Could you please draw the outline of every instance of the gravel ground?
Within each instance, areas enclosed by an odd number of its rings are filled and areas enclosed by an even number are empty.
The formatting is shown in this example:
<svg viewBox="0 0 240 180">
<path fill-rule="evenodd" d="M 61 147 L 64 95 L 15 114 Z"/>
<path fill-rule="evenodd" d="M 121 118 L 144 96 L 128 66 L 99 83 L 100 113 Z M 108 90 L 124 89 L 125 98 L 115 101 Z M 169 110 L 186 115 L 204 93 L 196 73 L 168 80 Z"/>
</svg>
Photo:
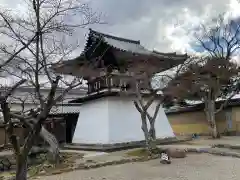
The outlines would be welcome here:
<svg viewBox="0 0 240 180">
<path fill-rule="evenodd" d="M 211 155 L 203 154 L 189 154 L 186 158 L 182 159 L 173 159 L 172 164 L 170 165 L 161 165 L 158 160 L 147 161 L 149 162 L 123 164 L 123 165 L 110 166 L 96 169 L 86 170 L 81 170 L 63 174 L 59 175 L 45 177 L 41 177 L 41 179 L 48 180 L 235 180 L 240 179 L 240 173 L 239 169 L 240 165 L 240 159 L 228 157 L 215 156 Z"/>
</svg>

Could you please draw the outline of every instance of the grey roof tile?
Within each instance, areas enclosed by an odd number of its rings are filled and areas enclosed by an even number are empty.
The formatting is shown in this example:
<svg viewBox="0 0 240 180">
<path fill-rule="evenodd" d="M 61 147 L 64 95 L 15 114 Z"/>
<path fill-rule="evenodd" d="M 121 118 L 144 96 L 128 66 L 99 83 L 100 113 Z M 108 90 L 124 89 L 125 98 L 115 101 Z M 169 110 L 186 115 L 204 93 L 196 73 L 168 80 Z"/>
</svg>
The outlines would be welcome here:
<svg viewBox="0 0 240 180">
<path fill-rule="evenodd" d="M 145 55 L 158 57 L 161 58 L 170 58 L 178 60 L 184 60 L 188 57 L 187 54 L 183 54 L 179 55 L 175 53 L 177 52 L 171 53 L 164 53 L 156 51 L 151 51 L 147 49 L 140 44 L 140 41 L 137 41 L 129 39 L 122 38 L 103 33 L 90 29 L 89 38 L 93 37 L 96 38 L 100 39 L 106 43 L 110 46 L 111 46 L 122 51 L 125 51 L 133 53 Z"/>
</svg>

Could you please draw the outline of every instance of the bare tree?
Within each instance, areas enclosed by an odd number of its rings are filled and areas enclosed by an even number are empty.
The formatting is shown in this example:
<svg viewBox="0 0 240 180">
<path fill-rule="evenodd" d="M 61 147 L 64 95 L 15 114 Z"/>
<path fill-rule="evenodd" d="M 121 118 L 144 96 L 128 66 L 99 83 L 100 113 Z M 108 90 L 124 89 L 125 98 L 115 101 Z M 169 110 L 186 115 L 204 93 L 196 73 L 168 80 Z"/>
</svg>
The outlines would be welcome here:
<svg viewBox="0 0 240 180">
<path fill-rule="evenodd" d="M 196 37 L 199 43 L 200 47 L 201 48 L 206 51 L 207 55 L 214 58 L 218 58 L 228 60 L 232 60 L 233 56 L 237 54 L 238 53 L 239 55 L 240 43 L 240 26 L 238 18 L 234 19 L 230 19 L 230 20 L 225 18 L 223 14 L 218 16 L 220 17 L 213 19 L 212 24 L 214 25 L 209 27 L 206 25 L 201 25 L 201 29 L 200 34 L 196 33 Z"/>
<path fill-rule="evenodd" d="M 206 70 L 204 74 L 205 77 L 202 76 L 202 80 L 206 77 L 211 79 L 207 81 L 208 87 L 208 96 L 204 99 L 206 116 L 209 121 L 211 129 L 213 130 L 213 137 L 216 138 L 217 132 L 215 120 L 215 114 L 219 113 L 227 104 L 229 100 L 239 92 L 239 86 L 240 82 L 239 75 L 239 69 L 238 65 L 233 62 L 233 58 L 239 54 L 240 46 L 240 26 L 238 18 L 234 19 L 226 19 L 222 14 L 219 17 L 215 19 L 214 27 L 210 27 L 202 26 L 203 31 L 203 35 L 197 38 L 200 43 L 201 47 L 206 50 L 208 54 L 208 59 L 205 58 L 206 62 L 204 69 Z M 215 108 L 215 102 L 217 98 L 222 98 L 226 100 L 217 111 Z M 212 81 L 212 88 L 210 85 L 210 81 Z"/>
<path fill-rule="evenodd" d="M 218 136 L 217 125 L 216 127 L 215 116 L 216 114 L 222 111 L 227 104 L 228 100 L 230 99 L 239 92 L 239 79 L 238 77 L 239 69 L 236 64 L 230 62 L 223 59 L 207 59 L 206 62 L 197 63 L 193 65 L 189 66 L 188 70 L 177 77 L 169 83 L 167 90 L 169 92 L 178 100 L 185 99 L 202 101 L 205 105 L 205 111 L 206 117 L 209 123 L 209 127 L 212 133 L 212 137 L 215 138 Z M 220 107 L 216 107 L 215 103 L 219 98 L 224 100 Z"/>
<path fill-rule="evenodd" d="M 73 42 L 66 41 L 74 32 L 76 28 L 99 22 L 99 15 L 91 11 L 91 8 L 77 0 L 30 0 L 23 2 L 27 10 L 22 16 L 14 16 L 15 11 L 0 11 L 1 24 L 0 27 L 0 32 L 8 41 L 1 42 L 1 53 L 2 65 L 0 66 L 1 72 L 7 72 L 8 75 L 16 78 L 16 83 L 9 88 L 5 93 L 1 95 L 0 102 L 5 124 L 7 124 L 7 133 L 13 146 L 16 158 L 17 165 L 16 176 L 16 180 L 23 180 L 27 179 L 27 157 L 33 145 L 36 138 L 40 135 L 49 142 L 53 148 L 54 154 L 58 155 L 59 150 L 56 138 L 52 135 L 42 126 L 53 106 L 59 101 L 72 89 L 82 84 L 81 78 L 70 78 L 66 79 L 61 76 L 54 73 L 50 67 L 56 60 L 63 59 L 79 46 Z M 34 97 L 39 107 L 30 110 L 17 113 L 11 111 L 8 101 L 10 97 L 17 88 L 24 84 L 31 85 L 35 89 Z M 18 119 L 26 126 L 29 131 L 22 147 L 19 142 L 19 138 L 14 135 L 12 119 Z M 50 89 L 48 95 L 44 96 L 40 91 L 46 84 L 47 83 Z M 65 89 L 60 96 L 56 95 L 56 90 L 61 84 Z M 75 18 L 77 15 L 77 23 Z"/>
<path fill-rule="evenodd" d="M 160 89 L 155 89 L 157 90 L 152 89 L 151 82 L 152 78 L 142 78 L 140 79 L 134 78 L 134 83 L 136 87 L 135 90 L 136 95 L 136 99 L 134 100 L 134 104 L 141 116 L 142 126 L 141 128 L 144 134 L 146 145 L 147 150 L 151 155 L 152 151 L 156 148 L 156 142 L 155 144 L 156 138 L 155 125 L 155 121 L 162 103 L 161 95 L 157 93 L 160 92 Z M 149 114 L 149 109 L 151 106 L 155 106 L 155 109 L 153 114 Z M 143 91 L 147 91 L 147 95 L 146 92 Z M 157 103 L 153 103 L 156 102 L 157 100 Z"/>
<path fill-rule="evenodd" d="M 156 141 L 155 122 L 159 111 L 161 106 L 167 101 L 168 101 L 170 96 L 170 92 L 164 91 L 165 88 L 170 80 L 172 80 L 178 74 L 183 71 L 190 62 L 188 59 L 187 61 L 183 63 L 168 70 L 164 72 L 157 74 L 151 72 L 150 68 L 146 69 L 144 74 L 143 74 L 138 77 L 134 75 L 133 82 L 134 86 L 135 84 L 135 89 L 136 99 L 134 100 L 134 104 L 141 116 L 142 126 L 142 130 L 144 134 L 147 149 L 150 154 L 156 149 Z M 154 109 L 152 114 L 148 112 L 150 108 Z M 162 65 L 158 68 L 161 72 Z M 169 73 L 169 71 L 174 71 L 174 73 Z"/>
<path fill-rule="evenodd" d="M 168 91 L 173 91 L 171 94 L 178 98 L 195 99 L 203 101 L 205 108 L 206 117 L 209 123 L 213 138 L 216 138 L 218 134 L 215 119 L 215 115 L 221 111 L 227 104 L 229 99 L 230 99 L 239 92 L 239 85 L 240 81 L 239 76 L 239 67 L 233 60 L 234 56 L 239 52 L 240 46 L 240 26 L 239 21 L 233 19 L 231 20 L 224 19 L 222 15 L 212 21 L 213 26 L 202 25 L 201 31 L 200 35 L 196 35 L 199 45 L 204 51 L 203 57 L 194 57 L 194 63 L 192 63 L 169 84 Z M 224 102 L 219 109 L 216 109 L 215 101 L 220 98 L 225 101 Z"/>
</svg>

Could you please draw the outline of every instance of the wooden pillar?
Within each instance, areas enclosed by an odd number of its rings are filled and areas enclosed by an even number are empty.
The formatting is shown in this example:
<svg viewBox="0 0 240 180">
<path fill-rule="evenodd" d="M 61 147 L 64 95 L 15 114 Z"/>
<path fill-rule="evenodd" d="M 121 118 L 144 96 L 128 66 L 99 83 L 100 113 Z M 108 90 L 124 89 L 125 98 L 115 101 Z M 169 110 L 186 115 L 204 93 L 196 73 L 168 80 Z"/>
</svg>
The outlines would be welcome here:
<svg viewBox="0 0 240 180">
<path fill-rule="evenodd" d="M 88 86 L 88 94 L 89 94 L 91 90 L 89 81 L 87 84 Z"/>
<path fill-rule="evenodd" d="M 100 88 L 100 79 L 97 79 L 95 83 L 96 85 L 96 91 L 99 92 Z"/>
</svg>

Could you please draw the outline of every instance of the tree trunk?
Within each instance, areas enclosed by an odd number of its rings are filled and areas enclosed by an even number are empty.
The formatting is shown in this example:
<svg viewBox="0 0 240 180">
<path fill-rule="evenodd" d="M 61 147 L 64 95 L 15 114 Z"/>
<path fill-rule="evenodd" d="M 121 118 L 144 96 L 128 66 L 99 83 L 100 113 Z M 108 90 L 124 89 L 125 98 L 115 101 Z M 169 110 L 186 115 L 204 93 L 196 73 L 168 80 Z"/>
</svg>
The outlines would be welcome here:
<svg viewBox="0 0 240 180">
<path fill-rule="evenodd" d="M 218 133 L 215 120 L 215 116 L 214 112 L 212 113 L 213 112 L 208 112 L 210 113 L 209 116 L 209 121 L 211 130 L 212 138 L 215 139 L 218 137 Z"/>
<path fill-rule="evenodd" d="M 207 120 L 208 120 L 211 131 L 212 138 L 214 139 L 218 138 L 218 134 L 215 118 L 215 101 L 211 100 L 209 100 L 208 103 L 206 111 Z"/>
<path fill-rule="evenodd" d="M 147 125 L 147 121 L 146 121 L 147 119 L 145 113 L 142 113 L 141 116 L 142 123 L 142 127 L 141 128 L 144 134 L 145 139 L 146 147 L 149 152 L 150 154 L 151 152 L 151 148 L 152 150 L 151 146 L 151 142 L 150 142 L 151 140 L 148 129 Z"/>
<path fill-rule="evenodd" d="M 216 124 L 215 124 L 212 129 L 212 135 L 213 139 L 215 139 L 219 138 L 217 129 Z"/>
<path fill-rule="evenodd" d="M 150 149 L 149 147 L 150 151 L 150 155 L 153 151 L 153 150 L 157 148 L 156 140 L 156 136 L 154 124 L 153 127 L 150 127 L 149 132 L 149 145 Z"/>
<path fill-rule="evenodd" d="M 4 139 L 4 146 L 8 145 L 7 144 L 7 135 L 6 126 L 5 124 L 4 131 L 5 134 Z"/>
<path fill-rule="evenodd" d="M 149 129 L 148 131 L 147 120 L 145 113 L 142 113 L 141 117 L 142 121 L 142 127 L 141 127 L 145 137 L 146 148 L 150 156 L 154 153 L 153 152 L 156 148 L 157 147 L 156 144 L 155 129 L 153 125 L 152 129 Z"/>
<path fill-rule="evenodd" d="M 149 136 L 147 124 L 146 119 L 146 115 L 144 118 L 144 115 L 141 115 L 142 123 L 142 127 L 141 128 L 144 134 L 144 135 L 146 142 L 146 146 L 150 145 L 149 144 Z"/>
<path fill-rule="evenodd" d="M 43 141 L 47 141 L 50 146 L 50 151 L 52 155 L 52 159 L 56 165 L 59 164 L 60 158 L 59 151 L 60 153 L 59 145 L 58 141 L 55 136 L 48 131 L 43 126 L 40 133 L 41 137 L 45 140 Z"/>
<path fill-rule="evenodd" d="M 150 123 L 150 127 L 149 132 L 150 137 L 154 140 L 156 140 L 156 134 L 155 127 L 155 123 Z"/>
<path fill-rule="evenodd" d="M 159 110 L 161 106 L 161 102 L 160 100 L 156 106 L 155 111 L 153 116 L 152 116 L 147 113 L 148 121 L 149 119 L 150 129 L 149 128 L 150 137 L 154 140 L 152 141 L 156 141 L 156 134 L 155 127 L 155 123 Z"/>
<path fill-rule="evenodd" d="M 26 158 L 22 158 L 22 156 L 18 156 L 20 157 L 17 157 L 16 166 L 16 180 L 27 180 L 27 160 Z"/>
</svg>

